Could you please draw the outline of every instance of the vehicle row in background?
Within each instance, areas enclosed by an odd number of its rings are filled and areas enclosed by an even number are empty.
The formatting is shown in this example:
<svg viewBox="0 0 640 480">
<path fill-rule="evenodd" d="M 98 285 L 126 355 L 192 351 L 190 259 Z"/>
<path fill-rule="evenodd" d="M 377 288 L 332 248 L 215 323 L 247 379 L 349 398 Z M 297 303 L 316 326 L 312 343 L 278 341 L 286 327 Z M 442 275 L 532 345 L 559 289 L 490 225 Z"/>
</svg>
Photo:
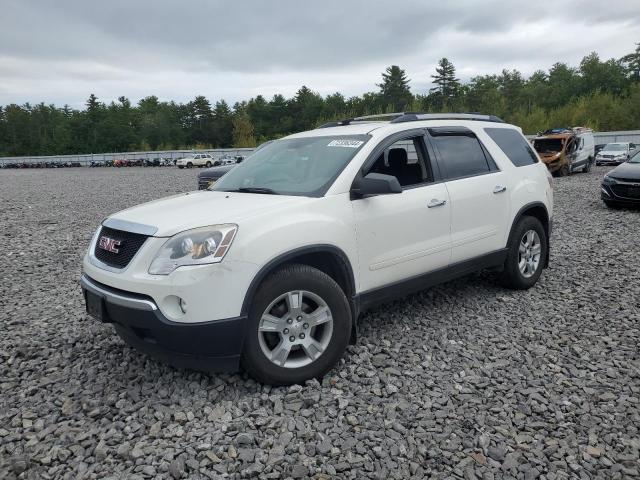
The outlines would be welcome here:
<svg viewBox="0 0 640 480">
<path fill-rule="evenodd" d="M 243 156 L 233 156 L 225 155 L 215 158 L 210 154 L 207 153 L 203 154 L 193 154 L 177 160 L 176 164 L 180 169 L 185 168 L 191 168 L 195 166 L 200 167 L 207 167 L 207 168 L 224 165 L 234 165 L 241 162 L 244 158 Z"/>
<path fill-rule="evenodd" d="M 617 208 L 623 206 L 640 206 L 640 151 L 635 150 L 628 160 L 623 160 L 623 163 L 608 172 L 604 177 L 601 187 L 601 198 L 608 207 L 613 208 Z"/>
<path fill-rule="evenodd" d="M 595 151 L 593 130 L 585 127 L 575 127 L 571 128 L 554 128 L 538 134 L 532 141 L 534 148 L 551 173 L 560 176 L 565 176 L 577 171 L 589 172 L 595 160 Z"/>
<path fill-rule="evenodd" d="M 220 158 L 225 160 L 225 162 L 217 166 L 201 171 L 198 175 L 198 189 L 201 190 L 205 189 L 211 186 L 225 174 L 227 173 L 244 160 L 244 157 L 240 156 L 233 157 L 225 156 Z M 259 145 L 251 154 L 252 154 L 260 150 L 274 141 L 270 140 Z"/>
<path fill-rule="evenodd" d="M 596 154 L 596 165 L 618 165 L 630 159 L 637 152 L 637 148 L 635 144 L 630 142 L 618 142 L 607 144 Z"/>
</svg>

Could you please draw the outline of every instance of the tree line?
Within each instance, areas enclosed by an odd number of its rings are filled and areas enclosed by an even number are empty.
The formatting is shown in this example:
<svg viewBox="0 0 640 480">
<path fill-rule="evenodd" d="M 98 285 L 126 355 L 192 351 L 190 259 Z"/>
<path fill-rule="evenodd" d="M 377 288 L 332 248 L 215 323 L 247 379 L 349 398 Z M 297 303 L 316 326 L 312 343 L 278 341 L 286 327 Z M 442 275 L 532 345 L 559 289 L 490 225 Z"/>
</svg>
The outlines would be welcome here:
<svg viewBox="0 0 640 480">
<path fill-rule="evenodd" d="M 557 62 L 548 71 L 538 70 L 526 79 L 518 70 L 503 69 L 499 74 L 477 76 L 464 83 L 457 78 L 455 65 L 445 57 L 440 60 L 431 79 L 434 86 L 429 92 L 413 94 L 406 72 L 398 66 L 389 66 L 383 74 L 377 91 L 347 98 L 339 92 L 323 96 L 303 85 L 291 99 L 277 93 L 269 100 L 260 95 L 230 106 L 223 100 L 212 103 L 202 95 L 187 103 L 161 101 L 155 96 L 147 96 L 134 105 L 124 96 L 106 104 L 91 93 L 83 110 L 44 104 L 0 105 L 0 156 L 44 155 L 200 148 L 253 147 L 264 141 L 315 127 L 327 121 L 370 114 L 406 111 L 441 112 L 479 112 L 496 115 L 523 128 L 527 134 L 558 126 L 588 126 L 600 131 L 640 129 L 640 42 L 633 52 L 618 59 L 603 60 L 594 52 L 584 57 L 577 67 Z"/>
</svg>

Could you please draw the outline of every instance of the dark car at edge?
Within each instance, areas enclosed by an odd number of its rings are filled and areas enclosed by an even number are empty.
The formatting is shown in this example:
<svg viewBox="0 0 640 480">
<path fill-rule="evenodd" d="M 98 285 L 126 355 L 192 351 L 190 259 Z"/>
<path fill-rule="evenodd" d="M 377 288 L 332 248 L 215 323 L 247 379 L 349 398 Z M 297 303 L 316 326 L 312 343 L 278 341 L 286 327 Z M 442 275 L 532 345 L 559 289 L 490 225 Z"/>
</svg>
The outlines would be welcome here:
<svg viewBox="0 0 640 480">
<path fill-rule="evenodd" d="M 608 172 L 603 179 L 601 187 L 601 198 L 607 206 L 613 208 L 628 205 L 640 206 L 640 152 L 634 155 L 631 159 Z"/>
</svg>

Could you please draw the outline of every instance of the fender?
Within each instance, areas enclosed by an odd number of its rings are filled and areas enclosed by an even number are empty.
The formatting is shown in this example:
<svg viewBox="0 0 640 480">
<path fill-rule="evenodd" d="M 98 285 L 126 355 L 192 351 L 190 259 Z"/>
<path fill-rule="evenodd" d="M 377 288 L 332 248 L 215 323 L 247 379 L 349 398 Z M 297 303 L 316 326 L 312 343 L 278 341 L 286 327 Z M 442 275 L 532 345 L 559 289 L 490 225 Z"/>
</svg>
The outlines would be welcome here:
<svg viewBox="0 0 640 480">
<path fill-rule="evenodd" d="M 344 251 L 334 245 L 326 244 L 317 244 L 297 248 L 282 254 L 272 259 L 260 269 L 251 282 L 245 295 L 241 311 L 241 315 L 248 315 L 250 310 L 251 302 L 260 284 L 269 274 L 282 265 L 299 256 L 312 253 L 329 253 L 335 256 L 339 260 L 338 264 L 342 270 L 341 272 L 347 281 L 347 290 L 346 295 L 352 310 L 354 326 L 356 321 L 358 312 L 354 301 L 355 291 L 355 280 L 351 264 L 347 256 Z"/>
<path fill-rule="evenodd" d="M 549 217 L 548 211 L 546 205 L 543 203 L 538 201 L 529 203 L 520 208 L 520 209 L 515 216 L 512 223 L 507 242 L 507 248 L 511 243 L 515 226 L 520 219 L 525 213 L 528 210 L 534 207 L 540 207 L 544 209 L 547 220 L 547 225 L 543 225 L 545 228 L 546 237 L 547 241 L 547 252 L 546 257 L 544 260 L 544 267 L 547 268 L 549 264 L 550 246 L 550 240 L 552 224 L 552 220 Z"/>
</svg>

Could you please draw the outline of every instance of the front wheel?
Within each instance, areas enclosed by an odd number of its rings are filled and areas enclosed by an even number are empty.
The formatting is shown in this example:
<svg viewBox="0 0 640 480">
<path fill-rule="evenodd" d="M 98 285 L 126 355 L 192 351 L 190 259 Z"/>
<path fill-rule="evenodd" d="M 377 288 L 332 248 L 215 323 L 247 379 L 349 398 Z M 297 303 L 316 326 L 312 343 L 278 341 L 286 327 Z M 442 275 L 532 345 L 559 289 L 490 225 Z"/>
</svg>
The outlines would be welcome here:
<svg viewBox="0 0 640 480">
<path fill-rule="evenodd" d="M 260 382 L 275 385 L 285 385 L 301 383 L 309 379 L 322 377 L 336 364 L 343 354 L 350 338 L 352 321 L 351 311 L 346 296 L 338 284 L 326 274 L 308 265 L 288 265 L 268 277 L 259 288 L 253 300 L 249 316 L 249 325 L 242 356 L 242 365 L 251 376 Z"/>
<path fill-rule="evenodd" d="M 209 168 L 212 166 L 211 162 L 209 161 L 206 162 L 206 167 Z"/>
<path fill-rule="evenodd" d="M 591 170 L 593 164 L 593 160 L 590 156 L 587 160 L 587 162 L 583 170 L 584 173 L 589 173 Z"/>
<path fill-rule="evenodd" d="M 192 162 L 188 162 L 186 166 L 189 169 L 193 167 L 193 163 Z"/>
<path fill-rule="evenodd" d="M 558 176 L 563 177 L 569 176 L 571 172 L 571 169 L 569 164 L 566 163 L 561 166 L 561 168 L 556 172 L 558 172 Z"/>
<path fill-rule="evenodd" d="M 513 289 L 528 289 L 536 283 L 542 272 L 547 254 L 548 245 L 547 238 L 543 225 L 536 217 L 526 216 L 519 220 L 514 229 L 504 266 L 500 279 L 503 286 Z"/>
<path fill-rule="evenodd" d="M 616 210 L 621 208 L 621 205 L 618 203 L 614 201 L 604 200 L 605 205 L 609 208 L 611 209 L 615 209 Z"/>
</svg>

